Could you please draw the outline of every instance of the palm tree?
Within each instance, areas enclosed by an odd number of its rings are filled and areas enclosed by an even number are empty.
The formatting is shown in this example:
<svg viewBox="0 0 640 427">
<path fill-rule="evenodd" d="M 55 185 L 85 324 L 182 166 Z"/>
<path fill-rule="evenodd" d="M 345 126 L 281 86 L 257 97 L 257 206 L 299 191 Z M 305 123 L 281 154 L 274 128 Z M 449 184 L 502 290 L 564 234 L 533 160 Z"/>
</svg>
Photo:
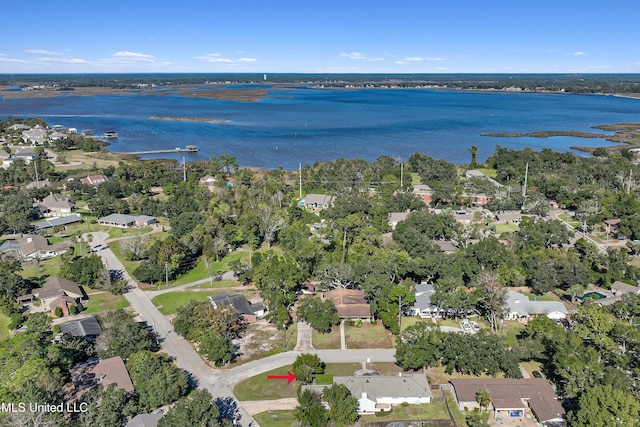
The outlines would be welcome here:
<svg viewBox="0 0 640 427">
<path fill-rule="evenodd" d="M 476 392 L 475 396 L 476 402 L 480 405 L 481 409 L 484 408 L 486 409 L 492 401 L 492 398 L 489 390 L 485 388 L 481 388 Z"/>
<path fill-rule="evenodd" d="M 471 160 L 470 167 L 473 168 L 477 167 L 477 158 L 478 146 L 474 145 L 467 150 L 470 152 L 471 156 Z"/>
</svg>

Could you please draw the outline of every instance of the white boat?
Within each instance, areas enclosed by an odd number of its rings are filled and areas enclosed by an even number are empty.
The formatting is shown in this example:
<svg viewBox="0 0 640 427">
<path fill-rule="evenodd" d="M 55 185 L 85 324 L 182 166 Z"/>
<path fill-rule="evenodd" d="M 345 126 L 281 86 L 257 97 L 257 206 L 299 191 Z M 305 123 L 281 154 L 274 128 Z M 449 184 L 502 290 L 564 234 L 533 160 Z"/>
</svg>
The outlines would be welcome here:
<svg viewBox="0 0 640 427">
<path fill-rule="evenodd" d="M 114 131 L 108 131 L 103 133 L 103 138 L 110 139 L 114 139 L 119 137 L 118 133 Z"/>
</svg>

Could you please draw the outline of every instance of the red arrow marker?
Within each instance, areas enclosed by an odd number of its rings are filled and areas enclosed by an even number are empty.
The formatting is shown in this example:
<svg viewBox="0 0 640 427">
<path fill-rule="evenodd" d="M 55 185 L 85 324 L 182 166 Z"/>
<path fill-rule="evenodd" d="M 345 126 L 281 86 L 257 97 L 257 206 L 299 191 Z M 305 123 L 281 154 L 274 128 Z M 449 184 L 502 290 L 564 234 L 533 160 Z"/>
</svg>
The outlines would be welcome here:
<svg viewBox="0 0 640 427">
<path fill-rule="evenodd" d="M 296 380 L 296 376 L 294 375 L 289 371 L 288 370 L 287 375 L 270 375 L 266 377 L 269 379 L 286 379 L 289 381 L 286 383 L 290 384 L 292 381 Z"/>
</svg>

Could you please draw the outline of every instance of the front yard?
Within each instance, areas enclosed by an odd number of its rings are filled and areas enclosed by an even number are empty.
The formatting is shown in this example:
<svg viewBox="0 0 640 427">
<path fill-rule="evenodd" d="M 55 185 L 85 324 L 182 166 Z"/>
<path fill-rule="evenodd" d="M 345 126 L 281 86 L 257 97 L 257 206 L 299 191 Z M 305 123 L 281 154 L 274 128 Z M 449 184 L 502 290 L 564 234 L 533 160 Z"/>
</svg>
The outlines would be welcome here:
<svg viewBox="0 0 640 427">
<path fill-rule="evenodd" d="M 347 349 L 385 348 L 392 348 L 395 338 L 392 334 L 381 325 L 365 323 L 360 327 L 352 326 L 345 326 L 345 338 Z"/>
<path fill-rule="evenodd" d="M 86 309 L 81 313 L 85 314 L 104 313 L 108 311 L 119 309 L 123 309 L 129 306 L 129 304 L 125 297 L 121 295 L 113 295 L 109 292 L 101 291 L 89 290 L 87 294 L 90 299 L 85 303 Z"/>
<path fill-rule="evenodd" d="M 209 296 L 216 295 L 222 292 L 220 291 L 199 291 L 180 290 L 166 293 L 157 296 L 152 299 L 152 303 L 157 307 L 162 314 L 167 315 L 175 314 L 178 308 L 188 303 L 189 301 L 194 300 L 200 302 L 207 301 Z"/>
</svg>

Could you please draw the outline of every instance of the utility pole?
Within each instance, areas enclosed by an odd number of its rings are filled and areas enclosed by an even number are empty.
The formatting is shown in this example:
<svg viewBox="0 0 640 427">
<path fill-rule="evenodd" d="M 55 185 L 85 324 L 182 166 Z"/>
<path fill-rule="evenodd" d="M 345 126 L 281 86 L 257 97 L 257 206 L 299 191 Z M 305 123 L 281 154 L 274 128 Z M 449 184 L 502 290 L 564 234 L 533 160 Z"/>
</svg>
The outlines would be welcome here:
<svg viewBox="0 0 640 427">
<path fill-rule="evenodd" d="M 39 178 L 37 166 L 37 159 L 34 159 L 33 163 L 34 163 L 35 174 L 36 188 L 39 189 Z"/>
<path fill-rule="evenodd" d="M 302 173 L 301 162 L 299 165 L 299 198 L 302 199 Z"/>
<path fill-rule="evenodd" d="M 187 180 L 186 165 L 186 161 L 184 156 L 183 159 L 183 179 L 185 183 Z"/>
<path fill-rule="evenodd" d="M 165 282 L 167 289 L 168 287 L 168 262 L 165 262 Z"/>
<path fill-rule="evenodd" d="M 398 331 L 401 332 L 402 313 L 402 309 L 401 311 L 402 305 L 402 298 L 401 294 L 398 298 L 398 306 L 399 310 L 398 317 Z"/>
<path fill-rule="evenodd" d="M 403 164 L 401 161 L 401 181 L 400 185 L 402 191 L 403 188 Z"/>
<path fill-rule="evenodd" d="M 528 163 L 526 163 L 525 176 L 524 184 L 522 188 L 522 192 L 523 200 L 522 209 L 520 210 L 524 210 L 525 203 L 526 197 L 527 188 L 528 170 Z"/>
</svg>

